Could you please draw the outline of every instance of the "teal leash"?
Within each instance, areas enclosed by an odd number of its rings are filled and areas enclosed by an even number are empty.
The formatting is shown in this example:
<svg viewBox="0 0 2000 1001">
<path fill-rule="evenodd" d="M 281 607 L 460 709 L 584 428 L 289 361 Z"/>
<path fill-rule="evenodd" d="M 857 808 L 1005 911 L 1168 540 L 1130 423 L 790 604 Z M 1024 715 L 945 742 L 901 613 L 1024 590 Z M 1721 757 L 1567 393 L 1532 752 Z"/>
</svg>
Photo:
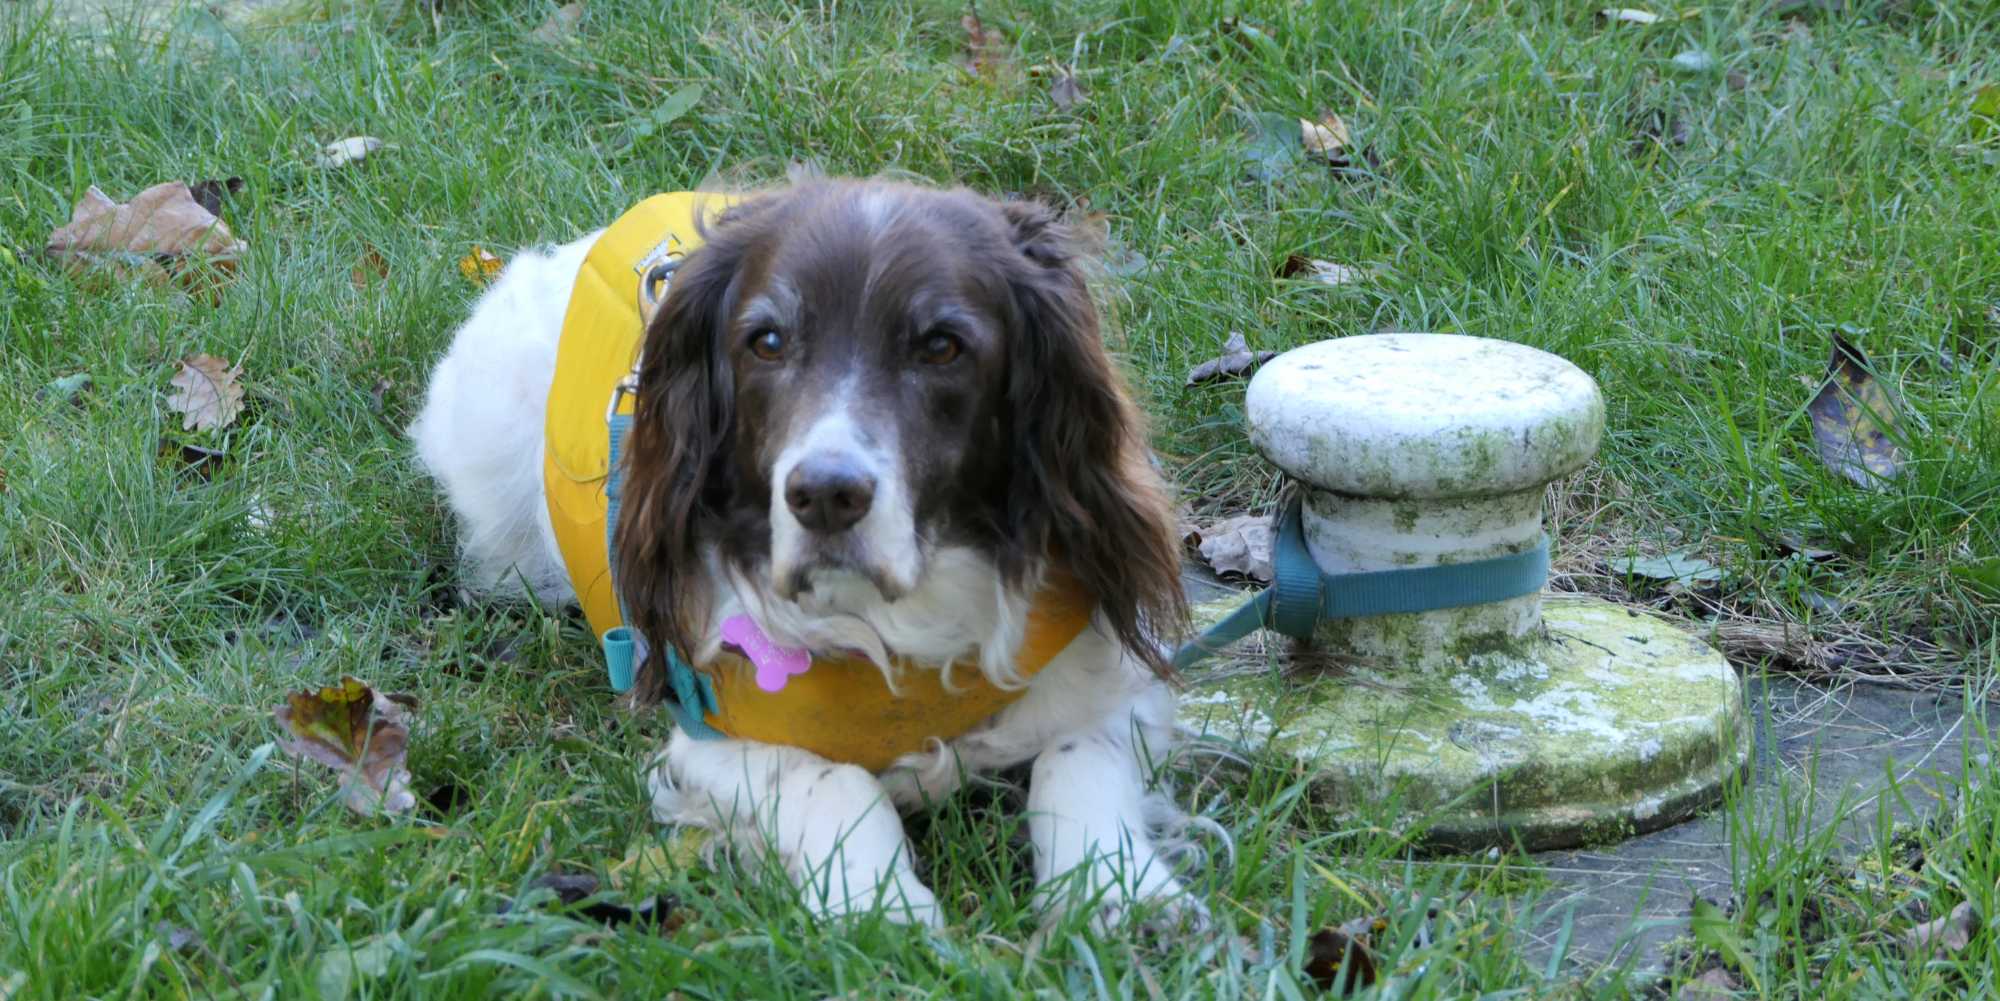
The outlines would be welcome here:
<svg viewBox="0 0 2000 1001">
<path fill-rule="evenodd" d="M 1466 563 L 1326 575 L 1320 571 L 1304 541 L 1301 502 L 1295 498 L 1280 515 L 1275 531 L 1272 585 L 1176 651 L 1172 660 L 1175 670 L 1187 669 L 1259 629 L 1268 629 L 1298 639 L 1310 638 L 1322 620 L 1422 612 L 1502 601 L 1538 592 L 1547 584 L 1550 546 L 1545 536 L 1532 548 L 1505 556 Z"/>
</svg>

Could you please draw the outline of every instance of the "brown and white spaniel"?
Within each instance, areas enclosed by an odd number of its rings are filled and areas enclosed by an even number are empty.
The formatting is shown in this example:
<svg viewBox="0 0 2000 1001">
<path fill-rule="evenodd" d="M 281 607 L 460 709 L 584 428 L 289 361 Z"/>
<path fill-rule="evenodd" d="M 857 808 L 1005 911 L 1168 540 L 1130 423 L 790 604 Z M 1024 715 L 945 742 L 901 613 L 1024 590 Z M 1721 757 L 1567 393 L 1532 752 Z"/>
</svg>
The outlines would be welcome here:
<svg viewBox="0 0 2000 1001">
<path fill-rule="evenodd" d="M 890 182 L 810 180 L 751 196 L 710 222 L 645 331 L 616 555 L 618 593 L 634 628 L 702 670 L 716 669 L 724 619 L 747 614 L 773 641 L 826 655 L 865 656 L 879 665 L 975 666 L 992 685 L 1026 690 L 980 724 L 872 771 L 777 742 L 696 739 L 678 730 L 649 769 L 656 817 L 725 831 L 733 845 L 781 864 L 813 908 L 831 915 L 886 905 L 897 919 L 938 922 L 937 901 L 915 875 L 899 814 L 948 794 L 965 776 L 1031 762 L 1028 816 L 1038 891 L 1051 915 L 1082 899 L 1101 921 L 1117 921 L 1134 901 L 1157 901 L 1172 922 L 1206 920 L 1162 856 L 1187 819 L 1147 778 L 1175 732 L 1164 643 L 1185 621 L 1171 500 L 1150 461 L 1140 414 L 1103 343 L 1077 240 L 1047 207 Z M 493 593 L 525 586 L 546 602 L 575 601 L 542 498 L 543 413 L 570 289 L 593 237 L 513 260 L 456 334 L 410 434 L 460 519 L 472 586 Z M 1052 573 L 1069 574 L 1096 605 L 1090 624 L 1030 679 L 1015 670 L 1031 599 Z M 640 668 L 637 699 L 657 702 L 666 682 L 658 656 Z"/>
</svg>

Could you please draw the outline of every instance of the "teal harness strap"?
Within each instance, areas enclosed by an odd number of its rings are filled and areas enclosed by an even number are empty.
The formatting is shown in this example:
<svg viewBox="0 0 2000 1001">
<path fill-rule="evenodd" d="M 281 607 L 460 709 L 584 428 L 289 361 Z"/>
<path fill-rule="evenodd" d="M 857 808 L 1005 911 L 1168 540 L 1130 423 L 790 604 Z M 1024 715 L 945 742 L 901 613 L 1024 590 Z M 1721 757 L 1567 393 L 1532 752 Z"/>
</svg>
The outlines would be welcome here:
<svg viewBox="0 0 2000 1001">
<path fill-rule="evenodd" d="M 1327 575 L 1321 572 L 1304 542 L 1301 504 L 1295 499 L 1281 515 L 1275 532 L 1273 584 L 1174 653 L 1173 666 L 1178 670 L 1188 668 L 1262 627 L 1299 639 L 1310 638 L 1319 620 L 1412 613 L 1502 601 L 1537 592 L 1546 584 L 1550 552 L 1545 536 L 1537 545 L 1520 553 L 1467 563 Z"/>
<path fill-rule="evenodd" d="M 669 672 L 669 690 L 666 705 L 679 727 L 695 739 L 722 739 L 725 735 L 706 723 L 705 714 L 719 711 L 717 699 L 709 679 L 692 668 L 670 645 L 661 651 Z M 605 487 L 608 503 L 606 519 L 606 544 L 614 582 L 616 578 L 616 527 L 618 523 L 623 476 L 622 457 L 624 442 L 632 424 L 632 415 L 616 413 L 617 396 L 607 420 L 609 439 L 609 464 Z M 612 690 L 623 693 L 635 683 L 636 670 L 648 655 L 646 639 L 629 626 L 622 625 L 607 631 L 601 641 Z M 621 600 L 621 616 L 629 622 L 629 615 L 625 615 Z"/>
</svg>

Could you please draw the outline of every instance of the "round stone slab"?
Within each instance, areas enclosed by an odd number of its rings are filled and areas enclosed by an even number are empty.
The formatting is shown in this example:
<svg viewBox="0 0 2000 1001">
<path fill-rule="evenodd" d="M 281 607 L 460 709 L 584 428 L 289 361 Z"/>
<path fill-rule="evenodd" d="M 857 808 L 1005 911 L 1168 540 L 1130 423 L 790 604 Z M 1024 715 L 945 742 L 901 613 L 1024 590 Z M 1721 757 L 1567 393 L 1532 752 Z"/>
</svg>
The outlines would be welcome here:
<svg viewBox="0 0 2000 1001">
<path fill-rule="evenodd" d="M 1317 801 L 1340 815 L 1359 813 L 1368 805 L 1395 803 L 1402 821 L 1426 823 L 1428 844 L 1453 851 L 1520 844 L 1535 850 L 1608 842 L 1673 824 L 1719 799 L 1723 785 L 1750 761 L 1751 742 L 1738 679 L 1721 654 L 1661 619 L 1593 598 L 1564 595 L 1545 600 L 1543 635 L 1468 657 L 1456 671 L 1416 672 L 1360 668 L 1301 679 L 1267 672 L 1196 685 L 1180 700 L 1179 721 L 1190 730 L 1241 745 L 1254 757 L 1290 759 L 1309 780 Z M 1230 607 L 1226 602 L 1203 606 L 1210 614 Z"/>
<path fill-rule="evenodd" d="M 1604 425 L 1604 402 L 1593 379 L 1565 359 L 1530 347 L 1493 339 L 1456 335 L 1397 333 L 1347 337 L 1313 343 L 1284 353 L 1261 366 L 1247 389 L 1246 410 L 1254 446 L 1284 472 L 1314 488 L 1362 497 L 1392 499 L 1488 496 L 1538 488 L 1582 466 L 1595 453 Z"/>
</svg>

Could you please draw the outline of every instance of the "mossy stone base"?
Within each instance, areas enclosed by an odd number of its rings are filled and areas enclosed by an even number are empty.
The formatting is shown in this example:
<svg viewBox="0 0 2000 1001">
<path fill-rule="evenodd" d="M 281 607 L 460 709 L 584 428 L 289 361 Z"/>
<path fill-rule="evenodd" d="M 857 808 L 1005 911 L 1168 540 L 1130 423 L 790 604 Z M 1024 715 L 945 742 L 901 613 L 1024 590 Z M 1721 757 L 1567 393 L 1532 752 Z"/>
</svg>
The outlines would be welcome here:
<svg viewBox="0 0 2000 1001">
<path fill-rule="evenodd" d="M 1353 813 L 1364 804 L 1393 803 L 1403 821 L 1425 825 L 1431 845 L 1456 851 L 1519 843 L 1532 850 L 1605 842 L 1671 825 L 1718 799 L 1724 784 L 1748 763 L 1752 744 L 1737 677 L 1720 653 L 1661 619 L 1596 599 L 1555 595 L 1544 601 L 1542 633 L 1493 650 L 1469 653 L 1454 670 L 1397 670 L 1394 665 L 1362 665 L 1309 674 L 1239 674 L 1207 686 L 1198 682 L 1182 699 L 1179 714 L 1185 727 L 1291 760 L 1311 779 L 1316 800 L 1338 813 Z"/>
</svg>

